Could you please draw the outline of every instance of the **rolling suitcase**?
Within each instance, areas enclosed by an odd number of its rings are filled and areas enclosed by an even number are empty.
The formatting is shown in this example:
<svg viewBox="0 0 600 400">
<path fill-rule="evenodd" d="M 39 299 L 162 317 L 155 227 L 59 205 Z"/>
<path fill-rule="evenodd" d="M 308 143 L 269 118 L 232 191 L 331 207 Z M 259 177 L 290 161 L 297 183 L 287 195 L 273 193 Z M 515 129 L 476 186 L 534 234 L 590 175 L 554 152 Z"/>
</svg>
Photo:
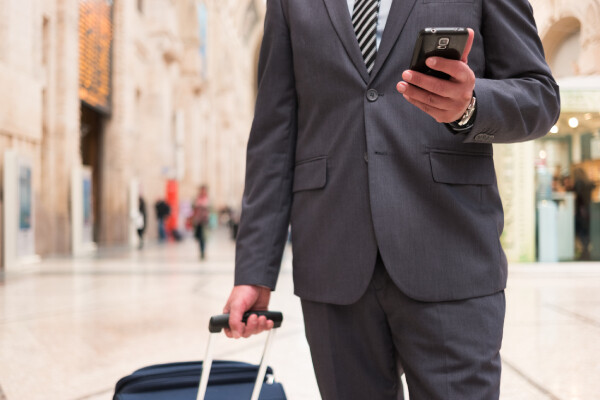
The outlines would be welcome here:
<svg viewBox="0 0 600 400">
<path fill-rule="evenodd" d="M 228 326 L 228 314 L 211 317 L 209 325 L 210 336 L 204 361 L 175 363 L 154 365 L 137 370 L 132 374 L 121 379 L 116 385 L 113 400 L 252 400 L 287 400 L 281 383 L 274 382 L 272 369 L 265 364 L 275 330 L 269 330 L 260 365 L 256 365 L 233 361 L 212 361 L 212 348 L 213 338 L 224 328 Z M 269 319 L 274 321 L 275 328 L 281 327 L 282 314 L 277 312 L 252 312 L 244 314 L 244 321 L 252 314 L 265 315 Z"/>
</svg>

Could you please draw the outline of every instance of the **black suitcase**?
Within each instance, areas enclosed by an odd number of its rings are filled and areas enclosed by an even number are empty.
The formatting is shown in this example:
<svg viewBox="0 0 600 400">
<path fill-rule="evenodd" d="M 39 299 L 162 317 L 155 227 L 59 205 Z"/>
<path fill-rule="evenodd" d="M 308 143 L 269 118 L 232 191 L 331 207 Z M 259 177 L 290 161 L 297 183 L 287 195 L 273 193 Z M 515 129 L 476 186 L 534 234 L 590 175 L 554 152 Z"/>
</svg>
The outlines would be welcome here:
<svg viewBox="0 0 600 400">
<path fill-rule="evenodd" d="M 243 400 L 247 399 L 256 400 L 287 400 L 281 384 L 274 381 L 272 368 L 266 366 L 266 359 L 275 330 L 271 330 L 268 335 L 260 365 L 256 365 L 232 361 L 212 361 L 212 346 L 213 338 L 227 325 L 228 319 L 227 315 L 211 317 L 209 328 L 211 333 L 204 361 L 176 363 L 154 365 L 137 370 L 132 374 L 121 379 L 116 385 L 113 400 Z M 281 327 L 282 317 L 281 313 L 273 312 L 252 312 L 256 314 L 264 315 L 275 322 L 275 328 Z M 251 314 L 246 313 L 244 320 Z"/>
</svg>

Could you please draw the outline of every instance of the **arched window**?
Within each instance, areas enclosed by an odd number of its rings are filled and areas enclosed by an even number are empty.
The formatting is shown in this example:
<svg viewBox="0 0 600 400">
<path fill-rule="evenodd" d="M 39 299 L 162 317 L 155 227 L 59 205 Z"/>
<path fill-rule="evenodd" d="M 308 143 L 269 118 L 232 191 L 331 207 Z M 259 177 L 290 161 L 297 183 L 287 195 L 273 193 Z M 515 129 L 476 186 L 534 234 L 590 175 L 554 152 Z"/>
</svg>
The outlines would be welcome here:
<svg viewBox="0 0 600 400">
<path fill-rule="evenodd" d="M 569 17 L 558 21 L 549 30 L 544 39 L 544 46 L 546 50 L 546 56 L 555 78 L 561 78 L 571 76 L 579 75 L 579 67 L 578 63 L 581 52 L 581 24 L 579 20 L 573 17 Z"/>
</svg>

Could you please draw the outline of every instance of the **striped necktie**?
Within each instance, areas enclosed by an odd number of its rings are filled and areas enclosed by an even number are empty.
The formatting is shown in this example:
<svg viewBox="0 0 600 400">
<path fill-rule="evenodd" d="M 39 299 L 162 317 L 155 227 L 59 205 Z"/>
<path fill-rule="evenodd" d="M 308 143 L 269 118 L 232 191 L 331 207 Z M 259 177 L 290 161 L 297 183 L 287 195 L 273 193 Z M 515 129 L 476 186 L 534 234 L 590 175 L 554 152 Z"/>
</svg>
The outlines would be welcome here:
<svg viewBox="0 0 600 400">
<path fill-rule="evenodd" d="M 367 69 L 370 74 L 374 66 L 377 52 L 376 41 L 376 32 L 380 0 L 355 0 L 352 22 Z"/>
</svg>

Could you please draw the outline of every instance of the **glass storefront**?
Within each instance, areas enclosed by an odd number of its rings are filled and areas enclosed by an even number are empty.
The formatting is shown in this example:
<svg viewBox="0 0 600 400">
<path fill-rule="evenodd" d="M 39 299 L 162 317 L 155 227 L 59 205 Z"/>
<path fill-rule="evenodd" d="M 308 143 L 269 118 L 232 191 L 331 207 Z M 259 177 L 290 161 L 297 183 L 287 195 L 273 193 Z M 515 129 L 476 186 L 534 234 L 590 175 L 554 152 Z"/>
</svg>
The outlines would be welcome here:
<svg viewBox="0 0 600 400">
<path fill-rule="evenodd" d="M 560 119 L 547 136 L 535 142 L 536 167 L 537 251 L 538 261 L 600 260 L 600 76 L 578 76 L 560 79 L 562 111 Z"/>
</svg>

